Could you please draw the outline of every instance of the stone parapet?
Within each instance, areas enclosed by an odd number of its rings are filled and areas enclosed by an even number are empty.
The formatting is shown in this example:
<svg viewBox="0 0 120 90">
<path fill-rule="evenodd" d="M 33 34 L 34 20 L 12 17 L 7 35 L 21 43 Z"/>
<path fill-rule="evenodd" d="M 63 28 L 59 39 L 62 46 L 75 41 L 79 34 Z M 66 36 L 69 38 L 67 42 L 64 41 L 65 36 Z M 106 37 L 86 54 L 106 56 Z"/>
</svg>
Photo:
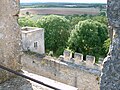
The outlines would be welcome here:
<svg viewBox="0 0 120 90">
<path fill-rule="evenodd" d="M 87 55 L 86 56 L 86 60 L 83 60 L 83 54 L 79 53 L 74 52 L 76 53 L 74 53 L 74 57 L 72 57 L 72 53 L 69 51 L 65 50 L 62 56 L 61 54 L 58 59 L 59 60 L 64 62 L 73 63 L 71 64 L 81 65 L 91 68 L 98 68 L 96 69 L 100 68 L 99 69 L 102 67 L 103 59 L 105 58 L 99 58 L 99 62 L 97 63 L 95 63 L 95 56 Z"/>
<path fill-rule="evenodd" d="M 57 59 L 59 60 L 52 58 L 54 57 L 47 56 L 42 59 L 41 59 L 38 57 L 26 55 L 25 54 L 22 58 L 23 69 L 28 71 L 31 72 L 44 76 L 57 81 L 73 86 L 78 88 L 78 90 L 99 90 L 99 79 L 101 72 L 101 71 L 97 65 L 93 65 L 95 66 L 93 67 L 92 68 L 85 65 L 85 62 L 81 62 L 80 64 L 77 64 L 69 62 L 62 60 L 64 59 L 63 56 L 61 56 Z"/>
<path fill-rule="evenodd" d="M 79 53 L 75 53 L 74 56 L 75 63 L 78 64 L 83 61 L 83 54 Z"/>
<path fill-rule="evenodd" d="M 72 53 L 70 51 L 66 50 L 65 50 L 63 54 L 64 58 L 65 61 L 69 61 L 72 57 Z"/>
</svg>

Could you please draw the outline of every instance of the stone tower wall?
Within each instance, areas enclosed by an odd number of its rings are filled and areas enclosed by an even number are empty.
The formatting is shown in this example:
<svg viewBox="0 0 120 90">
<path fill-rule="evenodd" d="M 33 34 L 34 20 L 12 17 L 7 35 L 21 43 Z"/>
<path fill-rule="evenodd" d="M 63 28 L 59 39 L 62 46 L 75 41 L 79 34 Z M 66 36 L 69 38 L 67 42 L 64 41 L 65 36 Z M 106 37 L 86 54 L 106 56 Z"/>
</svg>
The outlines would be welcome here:
<svg viewBox="0 0 120 90">
<path fill-rule="evenodd" d="M 110 27 L 112 27 L 111 31 L 112 30 L 113 30 L 112 33 L 113 31 L 112 36 L 112 41 L 109 51 L 109 55 L 105 58 L 102 72 L 101 83 L 100 89 L 103 90 L 120 90 L 120 0 L 108 0 L 107 5 L 107 14 Z"/>
<path fill-rule="evenodd" d="M 1 0 L 0 3 L 0 64 L 7 67 L 17 71 L 18 70 L 20 70 L 20 63 L 19 65 L 20 59 L 21 41 L 20 30 L 19 26 L 17 22 L 18 15 L 19 11 L 19 0 Z M 10 77 L 13 76 L 10 72 L 9 74 L 8 72 L 1 69 L 0 70 L 0 84 L 3 80 L 4 81 Z"/>
</svg>

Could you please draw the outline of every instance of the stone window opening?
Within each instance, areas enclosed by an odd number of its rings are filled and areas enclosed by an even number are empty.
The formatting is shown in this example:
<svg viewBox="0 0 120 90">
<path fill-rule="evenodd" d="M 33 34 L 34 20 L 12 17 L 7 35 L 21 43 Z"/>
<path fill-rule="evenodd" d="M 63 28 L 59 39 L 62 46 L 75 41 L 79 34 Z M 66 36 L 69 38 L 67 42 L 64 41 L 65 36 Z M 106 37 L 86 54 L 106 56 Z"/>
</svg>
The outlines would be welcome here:
<svg viewBox="0 0 120 90">
<path fill-rule="evenodd" d="M 38 43 L 36 42 L 34 42 L 34 48 L 37 48 L 38 47 Z"/>
</svg>

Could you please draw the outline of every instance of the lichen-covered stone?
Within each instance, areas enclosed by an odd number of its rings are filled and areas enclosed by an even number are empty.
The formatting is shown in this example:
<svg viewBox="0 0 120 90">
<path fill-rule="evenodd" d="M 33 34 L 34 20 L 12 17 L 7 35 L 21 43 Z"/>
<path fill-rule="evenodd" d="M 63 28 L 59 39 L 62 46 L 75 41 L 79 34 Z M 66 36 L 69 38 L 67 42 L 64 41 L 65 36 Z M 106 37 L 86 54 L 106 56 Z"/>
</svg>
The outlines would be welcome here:
<svg viewBox="0 0 120 90">
<path fill-rule="evenodd" d="M 120 0 L 108 0 L 108 6 L 107 11 L 108 15 L 109 25 L 111 25 L 113 29 L 113 35 L 112 42 L 110 47 L 109 56 L 108 56 L 105 58 L 102 72 L 104 73 L 102 73 L 101 82 L 100 89 L 103 90 L 120 90 L 120 57 L 119 59 L 120 53 Z"/>
<path fill-rule="evenodd" d="M 17 70 L 21 70 L 19 69 L 21 68 L 19 62 L 20 62 L 20 58 L 21 52 L 20 54 L 21 46 L 21 42 L 20 29 L 18 24 L 17 21 L 19 10 L 19 4 L 18 0 L 1 0 L 0 3 L 0 64 L 7 67 L 17 71 Z M 14 75 L 1 69 L 0 70 L 0 83 L 5 80 L 12 76 Z"/>
</svg>

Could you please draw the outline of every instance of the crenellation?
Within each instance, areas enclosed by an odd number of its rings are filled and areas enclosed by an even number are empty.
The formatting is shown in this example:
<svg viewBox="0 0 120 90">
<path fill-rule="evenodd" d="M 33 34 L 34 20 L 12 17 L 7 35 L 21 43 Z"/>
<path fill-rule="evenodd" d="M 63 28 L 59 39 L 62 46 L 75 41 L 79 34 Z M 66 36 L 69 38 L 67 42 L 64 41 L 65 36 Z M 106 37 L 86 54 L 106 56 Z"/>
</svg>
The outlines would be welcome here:
<svg viewBox="0 0 120 90">
<path fill-rule="evenodd" d="M 65 50 L 63 54 L 64 56 L 64 60 L 66 61 L 70 61 L 70 60 L 72 57 L 72 53 L 70 51 L 66 50 Z"/>
<path fill-rule="evenodd" d="M 79 53 L 75 53 L 74 55 L 74 59 L 76 64 L 81 64 L 79 63 L 83 61 L 83 54 Z"/>
<path fill-rule="evenodd" d="M 92 67 L 93 67 L 93 66 L 95 63 L 95 56 L 86 55 L 86 65 Z"/>
<path fill-rule="evenodd" d="M 89 68 L 97 69 L 101 70 L 102 68 L 103 58 L 99 58 L 100 61 L 97 63 L 95 63 L 95 56 L 90 55 L 86 55 L 86 60 L 83 60 L 83 54 L 75 52 L 74 55 L 73 59 L 72 56 L 70 59 L 70 51 L 65 50 L 63 54 L 65 55 L 60 55 L 58 59 L 59 60 L 66 63 L 71 64 L 81 65 Z"/>
<path fill-rule="evenodd" d="M 92 86 L 93 87 L 96 87 L 93 90 L 99 90 L 99 80 L 96 80 L 96 78 L 100 77 L 101 69 L 96 65 L 94 65 L 94 68 L 93 68 L 86 66 L 85 62 L 81 62 L 81 64 L 77 64 L 65 61 L 61 61 L 52 57 L 48 56 L 47 56 L 40 60 L 36 60 L 40 58 L 35 56 L 34 57 L 29 55 L 28 55 L 23 55 L 22 59 L 22 63 L 25 70 L 27 69 L 27 71 L 35 73 L 52 79 L 66 84 L 74 86 L 78 88 L 80 89 L 78 90 L 84 90 L 85 88 L 85 86 L 89 86 L 89 84 L 91 87 L 89 87 L 87 87 L 88 90 L 92 90 L 91 89 Z M 31 63 L 34 59 L 35 63 L 29 64 L 30 61 Z M 45 64 L 43 66 L 43 62 L 47 64 Z M 91 81 L 92 83 L 92 84 L 90 83 Z M 64 56 L 59 56 L 62 57 Z"/>
</svg>

